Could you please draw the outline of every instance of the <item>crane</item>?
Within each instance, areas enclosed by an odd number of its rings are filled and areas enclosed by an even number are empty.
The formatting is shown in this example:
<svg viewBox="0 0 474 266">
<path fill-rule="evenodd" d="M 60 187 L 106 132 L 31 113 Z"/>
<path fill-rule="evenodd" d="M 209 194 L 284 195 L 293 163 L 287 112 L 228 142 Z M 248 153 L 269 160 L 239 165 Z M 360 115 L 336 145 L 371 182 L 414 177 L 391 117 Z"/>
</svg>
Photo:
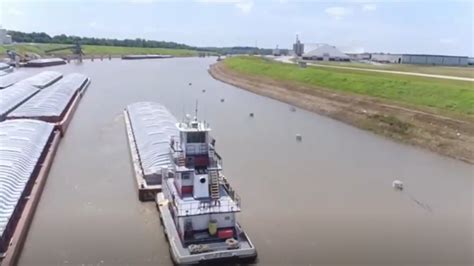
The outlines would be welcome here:
<svg viewBox="0 0 474 266">
<path fill-rule="evenodd" d="M 82 63 L 82 57 L 84 54 L 84 53 L 81 46 L 79 42 L 78 42 L 74 45 L 64 47 L 56 48 L 44 51 L 46 52 L 44 53 L 49 53 L 57 51 L 66 50 L 71 50 L 73 54 L 77 56 L 80 62 L 81 61 Z"/>
</svg>

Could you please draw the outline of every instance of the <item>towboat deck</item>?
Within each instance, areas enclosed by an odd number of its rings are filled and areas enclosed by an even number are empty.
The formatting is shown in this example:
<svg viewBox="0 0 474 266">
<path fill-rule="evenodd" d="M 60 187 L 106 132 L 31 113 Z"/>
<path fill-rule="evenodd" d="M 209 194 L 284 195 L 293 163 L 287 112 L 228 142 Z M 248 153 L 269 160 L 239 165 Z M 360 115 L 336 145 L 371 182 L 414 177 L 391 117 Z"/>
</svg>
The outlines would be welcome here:
<svg viewBox="0 0 474 266">
<path fill-rule="evenodd" d="M 238 247 L 234 249 L 229 249 L 229 246 L 224 242 L 207 243 L 202 245 L 191 245 L 183 246 L 175 226 L 168 206 L 169 202 L 165 198 L 163 193 L 158 193 L 156 199 L 156 203 L 159 211 L 162 224 L 164 227 L 164 231 L 170 245 L 170 251 L 173 262 L 177 264 L 198 264 L 196 263 L 224 260 L 240 261 L 241 260 L 249 262 L 255 260 L 257 256 L 257 252 L 255 247 L 238 223 L 236 227 L 237 233 Z M 200 253 L 192 252 L 190 250 L 200 250 Z"/>
</svg>

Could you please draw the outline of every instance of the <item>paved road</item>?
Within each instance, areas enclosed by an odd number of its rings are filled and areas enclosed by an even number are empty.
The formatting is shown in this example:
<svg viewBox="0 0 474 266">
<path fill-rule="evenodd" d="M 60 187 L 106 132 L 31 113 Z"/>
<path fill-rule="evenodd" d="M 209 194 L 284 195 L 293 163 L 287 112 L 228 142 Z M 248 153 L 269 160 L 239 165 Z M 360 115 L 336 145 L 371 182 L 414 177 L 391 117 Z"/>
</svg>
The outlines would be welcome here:
<svg viewBox="0 0 474 266">
<path fill-rule="evenodd" d="M 320 67 L 334 68 L 345 69 L 357 70 L 375 72 L 406 75 L 416 76 L 436 78 L 445 79 L 455 80 L 468 81 L 474 82 L 474 78 L 461 77 L 453 76 L 442 75 L 428 74 L 413 72 L 396 71 L 390 70 L 385 70 L 373 69 L 353 67 L 327 65 L 311 63 L 307 63 L 310 65 Z M 289 59 L 291 59 L 291 57 L 281 57 L 279 58 L 275 58 L 276 61 L 278 61 L 286 63 L 295 63 Z"/>
</svg>

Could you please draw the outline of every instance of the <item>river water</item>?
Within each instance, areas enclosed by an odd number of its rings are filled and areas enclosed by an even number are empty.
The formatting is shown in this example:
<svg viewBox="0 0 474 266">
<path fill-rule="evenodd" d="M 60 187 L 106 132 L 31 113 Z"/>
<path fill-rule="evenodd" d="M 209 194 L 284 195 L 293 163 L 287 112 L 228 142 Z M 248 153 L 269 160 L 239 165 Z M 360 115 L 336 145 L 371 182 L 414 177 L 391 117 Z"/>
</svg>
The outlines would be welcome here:
<svg viewBox="0 0 474 266">
<path fill-rule="evenodd" d="M 139 101 L 156 101 L 165 105 L 180 119 L 186 113 L 193 113 L 196 99 L 199 104 L 199 117 L 211 123 L 218 150 L 224 159 L 224 172 L 243 200 L 243 210 L 238 217 L 258 249 L 260 264 L 306 265 L 339 264 L 384 265 L 429 264 L 449 265 L 473 263 L 473 192 L 474 166 L 395 142 L 352 127 L 331 119 L 298 109 L 293 113 L 287 104 L 253 94 L 212 79 L 206 71 L 215 58 L 182 58 L 178 59 L 123 61 L 117 59 L 73 64 L 47 68 L 65 73 L 80 72 L 89 75 L 93 80 L 79 106 L 66 135 L 61 142 L 18 265 L 171 265 L 168 250 L 153 203 L 138 202 L 125 134 L 122 110 L 127 104 Z M 393 179 L 401 179 L 406 186 L 403 192 L 395 191 L 391 186 Z M 295 134 L 302 134 L 302 142 L 296 141 Z M 28 69 L 24 72 L 39 72 L 45 69 Z"/>
</svg>

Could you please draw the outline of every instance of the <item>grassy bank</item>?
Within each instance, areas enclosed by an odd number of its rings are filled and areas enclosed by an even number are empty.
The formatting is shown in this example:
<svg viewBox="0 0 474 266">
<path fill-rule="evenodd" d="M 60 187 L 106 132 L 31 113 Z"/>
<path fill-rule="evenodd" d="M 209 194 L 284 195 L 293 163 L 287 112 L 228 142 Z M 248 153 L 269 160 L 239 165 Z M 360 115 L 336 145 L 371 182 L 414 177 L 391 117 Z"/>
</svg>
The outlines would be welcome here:
<svg viewBox="0 0 474 266">
<path fill-rule="evenodd" d="M 474 67 L 472 66 L 461 67 L 441 66 L 412 65 L 404 64 L 385 64 L 375 65 L 363 63 L 353 62 L 317 62 L 317 64 L 321 64 L 337 66 L 350 67 L 370 69 L 395 71 L 410 72 L 438 75 L 445 75 L 450 76 L 461 77 L 474 78 Z"/>
<path fill-rule="evenodd" d="M 224 61 L 227 67 L 240 73 L 264 77 L 287 82 L 293 82 L 316 88 L 323 88 L 369 96 L 400 103 L 406 106 L 429 107 L 444 112 L 471 116 L 474 115 L 474 82 L 449 80 L 381 73 L 375 73 L 355 70 L 307 67 L 303 69 L 295 65 L 281 63 L 257 57 L 232 57 Z"/>
<path fill-rule="evenodd" d="M 164 54 L 176 56 L 193 56 L 197 55 L 197 51 L 182 49 L 151 48 L 133 47 L 106 46 L 92 45 L 83 45 L 83 50 L 86 55 L 108 55 L 117 56 L 129 54 Z M 11 49 L 23 54 L 28 52 L 38 54 L 42 56 L 46 55 L 45 51 L 52 49 L 69 46 L 71 45 L 57 44 L 17 44 L 13 45 L 0 45 L 0 54 L 4 55 L 6 54 L 6 50 Z M 64 55 L 71 54 L 71 50 L 64 50 L 60 51 L 52 52 L 56 55 Z"/>
</svg>

